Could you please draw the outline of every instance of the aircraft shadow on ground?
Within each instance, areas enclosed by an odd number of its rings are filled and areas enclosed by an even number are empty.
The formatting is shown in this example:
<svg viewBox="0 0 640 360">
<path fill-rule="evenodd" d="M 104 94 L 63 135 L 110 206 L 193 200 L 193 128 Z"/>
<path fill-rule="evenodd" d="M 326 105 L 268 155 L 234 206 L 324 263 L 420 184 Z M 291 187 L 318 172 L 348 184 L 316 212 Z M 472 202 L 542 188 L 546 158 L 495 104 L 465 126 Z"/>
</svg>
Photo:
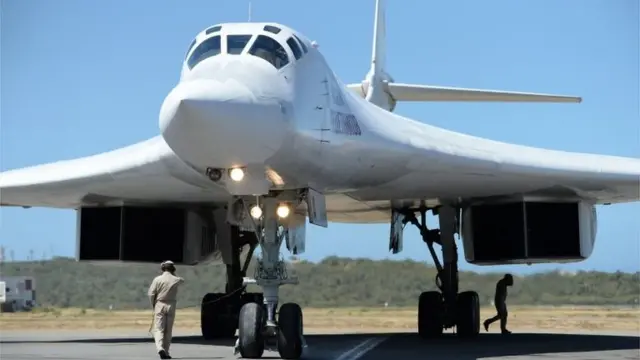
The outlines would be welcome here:
<svg viewBox="0 0 640 360">
<path fill-rule="evenodd" d="M 569 353 L 640 349 L 640 336 L 608 335 L 525 333 L 520 334 L 516 333 L 504 336 L 499 334 L 482 334 L 474 339 L 461 339 L 451 334 L 447 334 L 438 339 L 422 339 L 415 333 L 394 333 L 390 334 L 378 333 L 379 334 L 311 335 L 306 336 L 311 351 L 315 345 L 321 346 L 335 341 L 339 342 L 375 336 L 389 337 L 375 349 L 376 357 L 389 358 L 417 359 L 426 356 L 455 356 L 457 360 L 469 360 L 487 357 L 520 356 L 547 353 Z M 93 343 L 98 344 L 153 343 L 151 336 L 131 338 L 126 337 L 118 338 L 74 339 L 54 340 L 0 340 L 3 344 L 18 343 Z M 218 346 L 233 346 L 235 338 L 211 340 L 205 340 L 200 336 L 175 336 L 171 342 L 175 344 L 211 345 Z"/>
<path fill-rule="evenodd" d="M 510 335 L 492 334 L 482 334 L 474 339 L 461 339 L 452 334 L 448 334 L 439 339 L 423 339 L 413 332 L 404 334 L 395 334 L 376 348 L 376 357 L 384 358 L 421 359 L 426 356 L 436 359 L 440 356 L 447 358 L 453 356 L 458 360 L 468 360 L 491 357 L 523 356 L 548 353 L 574 353 L 640 349 L 640 337 L 636 336 L 587 334 L 515 333 Z"/>
</svg>

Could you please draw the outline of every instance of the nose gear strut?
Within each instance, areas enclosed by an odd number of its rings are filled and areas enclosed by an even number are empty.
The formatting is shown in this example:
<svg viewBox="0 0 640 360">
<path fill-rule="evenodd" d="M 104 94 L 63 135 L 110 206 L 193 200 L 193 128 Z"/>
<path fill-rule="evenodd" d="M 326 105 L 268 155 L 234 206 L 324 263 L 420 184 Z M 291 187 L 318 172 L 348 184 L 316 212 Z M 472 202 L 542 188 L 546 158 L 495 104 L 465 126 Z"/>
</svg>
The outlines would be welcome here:
<svg viewBox="0 0 640 360">
<path fill-rule="evenodd" d="M 246 358 L 261 358 L 265 349 L 277 350 L 283 359 L 299 359 L 307 345 L 303 335 L 303 315 L 300 305 L 293 303 L 286 303 L 280 306 L 278 312 L 279 294 L 279 286 L 287 284 L 298 284 L 297 277 L 288 275 L 285 262 L 280 254 L 280 248 L 289 235 L 288 229 L 283 222 L 277 215 L 278 201 L 277 197 L 265 197 L 261 200 L 263 207 L 262 217 L 258 220 L 254 220 L 254 229 L 261 251 L 261 257 L 257 259 L 257 264 L 253 279 L 245 277 L 242 285 L 254 284 L 260 286 L 263 291 L 263 304 L 253 302 L 244 304 L 240 311 L 238 326 L 238 337 L 234 351 Z M 245 214 L 249 215 L 248 208 L 244 206 Z"/>
</svg>

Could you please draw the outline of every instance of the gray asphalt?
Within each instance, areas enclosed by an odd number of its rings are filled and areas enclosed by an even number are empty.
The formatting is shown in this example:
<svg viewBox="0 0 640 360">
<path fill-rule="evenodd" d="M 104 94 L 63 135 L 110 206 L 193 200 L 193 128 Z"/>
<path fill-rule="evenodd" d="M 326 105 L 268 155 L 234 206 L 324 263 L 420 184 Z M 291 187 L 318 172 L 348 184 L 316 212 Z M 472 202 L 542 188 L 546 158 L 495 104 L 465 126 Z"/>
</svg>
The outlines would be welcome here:
<svg viewBox="0 0 640 360">
<path fill-rule="evenodd" d="M 512 334 L 507 337 L 497 334 L 481 334 L 478 338 L 470 340 L 459 339 L 453 335 L 449 335 L 437 340 L 421 340 L 415 333 L 395 334 L 358 360 L 373 360 L 394 359 L 403 360 L 444 359 L 467 360 L 483 359 L 518 360 L 568 359 L 577 360 L 599 360 L 640 359 L 640 336 L 619 335 L 556 334 L 533 333 Z"/>
<path fill-rule="evenodd" d="M 414 333 L 400 334 L 324 335 L 306 336 L 309 347 L 306 359 L 315 360 L 387 360 L 391 359 L 404 360 L 443 359 L 469 360 L 476 359 L 517 359 L 521 360 L 562 359 L 589 360 L 640 359 L 640 337 L 627 335 L 547 334 L 537 333 L 513 334 L 508 337 L 495 334 L 483 334 L 474 340 L 461 340 L 450 334 L 438 340 L 422 340 Z M 102 360 L 119 359 L 158 359 L 151 338 L 124 334 L 93 335 L 89 332 L 85 333 L 4 333 L 0 334 L 0 360 L 35 359 L 98 359 Z M 205 341 L 196 335 L 175 337 L 170 351 L 175 359 L 237 359 L 232 353 L 233 340 L 213 342 Z M 278 359 L 278 353 L 266 352 L 263 358 Z"/>
</svg>

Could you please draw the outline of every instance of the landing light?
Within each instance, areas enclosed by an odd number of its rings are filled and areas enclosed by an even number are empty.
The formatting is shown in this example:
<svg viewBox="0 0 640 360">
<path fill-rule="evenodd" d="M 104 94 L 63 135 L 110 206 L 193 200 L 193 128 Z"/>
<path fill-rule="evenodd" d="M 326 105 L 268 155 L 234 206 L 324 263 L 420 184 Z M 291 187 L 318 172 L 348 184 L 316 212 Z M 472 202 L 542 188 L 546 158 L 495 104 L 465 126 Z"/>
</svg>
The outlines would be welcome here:
<svg viewBox="0 0 640 360">
<path fill-rule="evenodd" d="M 254 205 L 250 210 L 250 215 L 255 219 L 259 219 L 262 215 L 262 210 L 258 205 Z"/>
<path fill-rule="evenodd" d="M 276 211 L 278 216 L 281 218 L 285 218 L 289 216 L 290 211 L 289 207 L 285 204 L 282 204 L 278 206 L 277 211 Z"/>
<path fill-rule="evenodd" d="M 219 181 L 222 177 L 222 172 L 220 169 L 208 168 L 207 167 L 206 172 L 207 176 L 213 181 L 215 182 Z"/>
<path fill-rule="evenodd" d="M 239 168 L 234 168 L 229 171 L 229 175 L 232 180 L 237 182 L 241 181 L 244 177 L 244 173 L 243 169 Z"/>
</svg>

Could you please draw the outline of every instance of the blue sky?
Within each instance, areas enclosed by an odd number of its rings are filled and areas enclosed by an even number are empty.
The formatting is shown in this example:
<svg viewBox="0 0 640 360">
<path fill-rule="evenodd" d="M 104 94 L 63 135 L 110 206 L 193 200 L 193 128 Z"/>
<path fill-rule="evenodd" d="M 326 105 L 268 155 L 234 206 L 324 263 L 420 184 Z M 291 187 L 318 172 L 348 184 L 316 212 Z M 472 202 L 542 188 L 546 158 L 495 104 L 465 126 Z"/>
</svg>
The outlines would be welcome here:
<svg viewBox="0 0 640 360">
<path fill-rule="evenodd" d="M 583 104 L 455 104 L 433 103 L 399 104 L 397 112 L 437 126 L 497 140 L 548 148 L 634 157 L 640 157 L 639 82 L 639 6 L 637 0 L 491 1 L 459 1 L 387 0 L 388 72 L 399 82 L 583 95 Z M 228 0 L 154 1 L 70 0 L 1 0 L 1 57 L 0 166 L 3 170 L 89 155 L 121 147 L 158 135 L 158 110 L 165 96 L 177 82 L 184 53 L 195 35 L 202 29 L 219 22 L 247 21 L 248 1 Z M 253 20 L 282 22 L 317 40 L 324 55 L 343 82 L 360 82 L 369 68 L 374 0 L 277 1 L 253 0 Z M 599 232 L 594 255 L 585 262 L 569 265 L 478 267 L 463 263 L 460 267 L 477 271 L 501 271 L 528 272 L 557 268 L 637 271 L 640 267 L 640 207 L 637 203 L 598 208 Z M 24 259 L 32 248 L 36 255 L 73 255 L 75 247 L 75 214 L 72 210 L 1 209 L 0 243 L 13 250 L 16 259 Z M 388 225 L 330 225 L 328 229 L 309 227 L 306 259 L 317 260 L 329 255 L 378 258 L 409 258 L 431 262 L 428 252 L 414 228 L 406 228 L 405 252 L 392 257 L 387 250 Z"/>
</svg>

